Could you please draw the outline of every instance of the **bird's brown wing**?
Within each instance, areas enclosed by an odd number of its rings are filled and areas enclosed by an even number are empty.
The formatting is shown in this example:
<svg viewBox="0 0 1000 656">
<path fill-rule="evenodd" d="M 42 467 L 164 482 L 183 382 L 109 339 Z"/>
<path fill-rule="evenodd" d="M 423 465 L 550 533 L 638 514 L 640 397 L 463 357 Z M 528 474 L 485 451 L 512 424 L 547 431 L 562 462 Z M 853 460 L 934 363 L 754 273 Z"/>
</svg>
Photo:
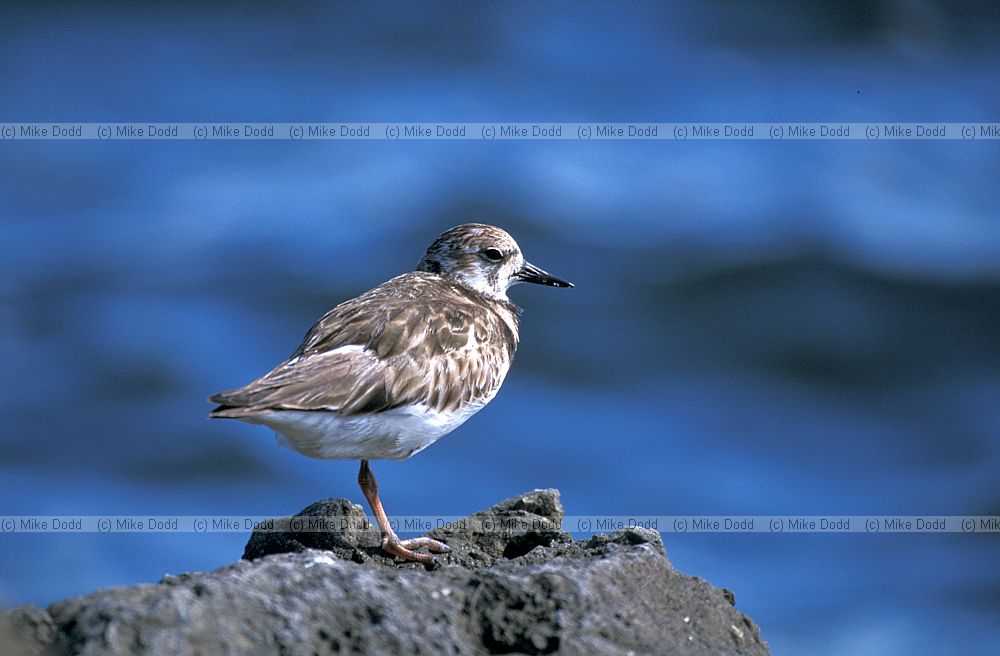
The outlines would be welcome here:
<svg viewBox="0 0 1000 656">
<path fill-rule="evenodd" d="M 379 412 L 416 403 L 441 411 L 456 410 L 463 402 L 489 399 L 502 382 L 516 346 L 516 337 L 498 312 L 473 301 L 456 289 L 451 297 L 438 288 L 433 299 L 417 303 L 409 292 L 420 296 L 420 284 L 400 295 L 398 288 L 389 296 L 380 287 L 330 310 L 310 331 L 295 353 L 271 372 L 237 390 L 217 394 L 209 399 L 219 404 L 210 416 L 240 418 L 274 410 L 328 410 L 347 416 Z"/>
</svg>

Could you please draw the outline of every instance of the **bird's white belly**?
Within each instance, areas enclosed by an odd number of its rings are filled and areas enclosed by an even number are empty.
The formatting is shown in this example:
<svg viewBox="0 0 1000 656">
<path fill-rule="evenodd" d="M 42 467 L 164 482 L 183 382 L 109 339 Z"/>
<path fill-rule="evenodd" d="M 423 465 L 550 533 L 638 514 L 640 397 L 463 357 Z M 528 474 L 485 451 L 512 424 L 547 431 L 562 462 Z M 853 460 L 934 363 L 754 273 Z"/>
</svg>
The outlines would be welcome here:
<svg viewBox="0 0 1000 656">
<path fill-rule="evenodd" d="M 309 457 L 324 459 L 405 459 L 419 452 L 459 426 L 486 404 L 476 403 L 466 405 L 454 412 L 438 412 L 421 405 L 398 408 L 369 415 L 346 417 L 327 411 L 304 411 L 284 410 L 247 417 L 242 421 L 269 426 L 278 434 L 278 443 Z"/>
</svg>

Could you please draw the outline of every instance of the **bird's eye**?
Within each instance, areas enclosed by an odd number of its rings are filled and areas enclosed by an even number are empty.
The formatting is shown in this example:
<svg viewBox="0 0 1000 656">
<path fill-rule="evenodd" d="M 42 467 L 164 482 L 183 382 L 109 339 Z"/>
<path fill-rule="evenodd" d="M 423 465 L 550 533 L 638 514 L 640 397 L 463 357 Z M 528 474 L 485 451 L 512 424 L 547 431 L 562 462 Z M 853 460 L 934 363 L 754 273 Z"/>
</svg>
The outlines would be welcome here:
<svg viewBox="0 0 1000 656">
<path fill-rule="evenodd" d="M 503 253 L 499 249 L 493 248 L 488 248 L 481 252 L 486 258 L 492 261 L 500 261 L 503 257 Z"/>
</svg>

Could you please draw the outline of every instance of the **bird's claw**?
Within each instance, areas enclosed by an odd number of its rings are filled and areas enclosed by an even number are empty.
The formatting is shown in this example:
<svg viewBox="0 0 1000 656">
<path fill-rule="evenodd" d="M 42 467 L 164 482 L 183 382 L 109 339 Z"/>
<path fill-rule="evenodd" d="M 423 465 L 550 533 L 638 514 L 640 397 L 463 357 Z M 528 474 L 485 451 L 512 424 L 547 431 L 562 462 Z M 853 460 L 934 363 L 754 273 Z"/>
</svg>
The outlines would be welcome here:
<svg viewBox="0 0 1000 656">
<path fill-rule="evenodd" d="M 409 538 L 402 540 L 387 536 L 383 540 L 382 548 L 388 553 L 400 559 L 428 564 L 436 564 L 437 560 L 433 555 L 414 551 L 423 547 L 435 554 L 443 554 L 450 553 L 451 549 L 445 543 L 426 537 Z"/>
</svg>

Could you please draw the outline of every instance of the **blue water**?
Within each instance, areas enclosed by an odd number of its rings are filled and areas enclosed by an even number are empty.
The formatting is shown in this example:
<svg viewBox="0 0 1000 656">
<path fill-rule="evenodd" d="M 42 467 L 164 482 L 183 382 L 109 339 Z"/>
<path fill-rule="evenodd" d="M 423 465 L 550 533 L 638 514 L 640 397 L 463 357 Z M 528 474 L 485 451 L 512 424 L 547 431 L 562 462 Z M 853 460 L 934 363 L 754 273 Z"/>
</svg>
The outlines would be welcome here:
<svg viewBox="0 0 1000 656">
<path fill-rule="evenodd" d="M 360 500 L 354 463 L 312 461 L 277 447 L 265 429 L 207 420 L 207 396 L 262 374 L 294 348 L 308 326 L 329 307 L 415 265 L 428 241 L 445 228 L 469 220 L 497 223 L 514 233 L 531 261 L 576 283 L 574 291 L 518 287 L 511 294 L 525 309 L 521 351 L 501 395 L 472 421 L 410 462 L 375 464 L 390 513 L 461 515 L 534 487 L 558 487 L 570 514 L 1000 514 L 1000 287 L 999 148 L 990 142 L 196 142 L 14 142 L 0 145 L 0 359 L 3 369 L 0 514 L 286 514 L 328 495 Z M 0 41 L 0 121 L 471 121 L 487 120 L 996 121 L 1000 97 L 998 47 L 990 36 L 999 12 L 931 3 L 858 7 L 825 2 L 806 8 L 709 2 L 687 5 L 490 3 L 472 14 L 446 5 L 224 9 L 48 6 L 6 13 Z M 998 538 L 960 535 L 670 535 L 666 549 L 677 568 L 731 589 L 778 654 L 995 653 L 1000 601 Z M 32 535 L 0 535 L 0 605 L 47 603 L 99 587 L 155 581 L 166 572 L 213 569 L 239 557 L 246 535 Z"/>
</svg>

